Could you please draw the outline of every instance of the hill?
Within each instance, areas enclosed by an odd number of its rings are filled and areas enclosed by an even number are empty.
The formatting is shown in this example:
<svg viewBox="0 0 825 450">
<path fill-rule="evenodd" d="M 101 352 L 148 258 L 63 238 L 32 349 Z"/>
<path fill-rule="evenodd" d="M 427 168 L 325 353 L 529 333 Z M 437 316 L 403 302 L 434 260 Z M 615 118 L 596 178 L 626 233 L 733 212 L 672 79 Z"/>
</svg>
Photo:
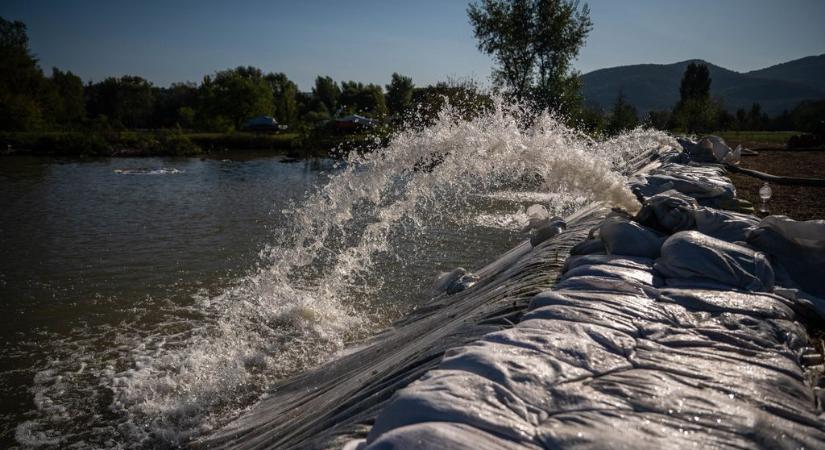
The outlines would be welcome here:
<svg viewBox="0 0 825 450">
<path fill-rule="evenodd" d="M 764 112 L 774 115 L 791 109 L 802 100 L 825 98 L 825 55 L 805 58 L 747 73 L 736 72 L 701 60 L 689 60 L 666 65 L 652 64 L 631 65 L 597 70 L 582 76 L 584 97 L 587 104 L 609 109 L 622 91 L 628 101 L 635 106 L 641 115 L 653 110 L 671 109 L 678 100 L 680 81 L 687 65 L 692 62 L 707 63 L 712 80 L 711 94 L 722 99 L 727 109 L 733 111 L 739 108 L 749 108 L 754 103 L 760 103 Z"/>
<path fill-rule="evenodd" d="M 825 54 L 806 57 L 758 70 L 747 72 L 746 75 L 762 78 L 782 80 L 795 82 L 807 85 L 821 90 L 825 90 Z"/>
</svg>

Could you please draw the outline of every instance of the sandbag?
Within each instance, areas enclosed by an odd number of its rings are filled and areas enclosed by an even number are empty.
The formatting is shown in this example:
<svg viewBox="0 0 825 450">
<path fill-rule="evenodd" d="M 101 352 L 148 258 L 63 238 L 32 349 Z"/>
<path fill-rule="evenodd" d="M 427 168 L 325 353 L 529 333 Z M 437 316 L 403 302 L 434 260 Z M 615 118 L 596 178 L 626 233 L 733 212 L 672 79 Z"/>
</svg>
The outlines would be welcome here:
<svg viewBox="0 0 825 450">
<path fill-rule="evenodd" d="M 636 216 L 636 220 L 643 225 L 668 234 L 697 228 L 694 212 L 698 207 L 696 200 L 675 190 L 668 190 L 646 199 L 642 207 Z"/>
<path fill-rule="evenodd" d="M 706 235 L 729 242 L 744 241 L 746 236 L 757 224 L 758 220 L 753 216 L 699 206 L 695 200 L 674 190 L 670 190 L 651 197 L 644 202 L 643 206 L 637 214 L 636 219 L 641 224 L 669 234 L 687 230 L 697 230 Z"/>
<path fill-rule="evenodd" d="M 684 231 L 675 234 L 666 240 L 661 249 L 661 256 L 654 264 L 654 269 L 666 279 L 684 279 L 711 280 L 735 288 L 753 291 L 771 291 L 774 285 L 774 273 L 770 263 L 764 254 L 741 246 L 710 237 L 696 231 Z"/>
<path fill-rule="evenodd" d="M 711 208 L 702 207 L 697 209 L 693 212 L 697 230 L 706 235 L 729 242 L 745 241 L 746 237 L 754 227 L 758 224 L 758 219 L 754 216 L 727 211 Z"/>
<path fill-rule="evenodd" d="M 702 154 L 703 157 L 707 158 L 709 157 L 713 159 L 713 162 L 736 164 L 740 161 L 741 155 L 741 145 L 734 150 L 729 147 L 722 138 L 712 135 L 704 137 L 697 143 L 695 151 Z"/>
<path fill-rule="evenodd" d="M 795 284 L 800 288 L 814 295 L 825 298 L 825 220 L 795 221 L 784 216 L 769 216 L 761 221 L 746 237 L 746 242 L 755 248 L 770 256 L 772 262 L 781 265 L 783 273 Z"/>
<path fill-rule="evenodd" d="M 368 446 L 365 441 L 355 443 L 359 445 L 344 450 L 426 450 L 430 449 L 435 450 L 447 449 L 456 450 L 538 450 L 542 447 L 525 442 L 517 443 L 460 423 L 442 422 L 430 422 L 407 426 L 392 430 L 382 435 Z"/>
<path fill-rule="evenodd" d="M 428 372 L 418 381 L 397 392 L 392 400 L 378 416 L 367 437 L 367 443 L 370 444 L 380 436 L 393 429 L 420 423 L 441 421 L 462 423 L 516 442 L 530 441 L 535 433 L 535 426 L 540 412 L 531 407 L 503 386 L 479 375 L 463 371 L 441 370 L 436 369 Z"/>
<path fill-rule="evenodd" d="M 606 254 L 606 251 L 604 243 L 601 239 L 586 239 L 572 247 L 570 253 L 572 255 Z"/>
<path fill-rule="evenodd" d="M 613 216 L 606 219 L 599 229 L 599 235 L 605 247 L 607 254 L 655 258 L 659 255 L 661 246 L 665 239 L 662 234 L 645 227 L 623 216 Z"/>
<path fill-rule="evenodd" d="M 619 255 L 593 254 L 586 255 L 572 255 L 566 261 L 562 271 L 563 273 L 581 266 L 590 265 L 596 265 L 607 264 L 613 266 L 624 268 L 651 270 L 653 266 L 654 260 L 650 258 L 639 257 Z"/>
</svg>

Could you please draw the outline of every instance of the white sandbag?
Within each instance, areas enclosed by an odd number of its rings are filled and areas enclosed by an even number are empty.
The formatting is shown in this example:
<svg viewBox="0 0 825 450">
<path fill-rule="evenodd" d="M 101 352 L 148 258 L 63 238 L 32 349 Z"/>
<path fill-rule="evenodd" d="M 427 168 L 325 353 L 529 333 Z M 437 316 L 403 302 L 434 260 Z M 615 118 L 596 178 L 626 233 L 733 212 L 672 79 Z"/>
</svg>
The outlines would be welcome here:
<svg viewBox="0 0 825 450">
<path fill-rule="evenodd" d="M 531 407 L 503 386 L 481 376 L 469 372 L 446 370 L 431 370 L 418 381 L 397 392 L 392 400 L 381 412 L 367 437 L 367 442 L 371 444 L 377 437 L 393 429 L 424 422 L 457 422 L 516 441 L 530 441 L 535 433 L 535 428 L 540 412 Z"/>
<path fill-rule="evenodd" d="M 671 234 L 680 231 L 695 229 L 696 223 L 694 211 L 699 207 L 696 200 L 675 190 L 668 190 L 646 199 L 642 207 L 636 216 L 636 220 L 643 225 L 665 233 Z"/>
<path fill-rule="evenodd" d="M 586 239 L 572 247 L 570 251 L 571 255 L 581 255 L 602 254 L 606 254 L 606 251 L 604 243 L 601 239 Z"/>
<path fill-rule="evenodd" d="M 745 241 L 746 237 L 754 228 L 758 224 L 758 219 L 754 216 L 711 208 L 703 207 L 694 210 L 694 216 L 696 224 L 696 229 L 700 232 L 709 236 L 729 242 Z"/>
<path fill-rule="evenodd" d="M 721 137 L 711 135 L 702 138 L 697 144 L 698 147 L 703 150 L 703 153 L 712 155 L 716 162 L 723 163 L 737 164 L 741 157 L 741 146 L 738 146 L 736 150 L 731 149 Z"/>
<path fill-rule="evenodd" d="M 774 285 L 774 271 L 765 255 L 747 248 L 710 237 L 696 231 L 684 231 L 675 234 L 666 240 L 661 249 L 661 256 L 656 262 L 653 268 L 665 278 L 711 280 L 736 288 L 754 291 L 771 291 Z"/>
<path fill-rule="evenodd" d="M 608 254 L 613 254 L 651 258 L 656 258 L 659 254 L 661 246 L 665 239 L 664 235 L 621 216 L 611 216 L 604 221 L 599 229 L 599 235 Z"/>
<path fill-rule="evenodd" d="M 793 319 L 793 313 L 788 300 L 777 295 L 766 293 L 749 293 L 730 291 L 691 289 L 668 289 L 660 290 L 660 296 L 656 301 L 663 302 L 670 302 L 678 304 L 693 311 L 707 311 L 715 314 L 726 313 L 746 314 L 759 317 L 781 319 Z"/>
<path fill-rule="evenodd" d="M 357 450 L 438 450 L 446 449 L 457 450 L 540 450 L 539 446 L 524 442 L 517 443 L 460 423 L 442 422 L 428 422 L 403 427 L 392 430 L 382 435 L 367 446 L 357 447 Z"/>
<path fill-rule="evenodd" d="M 460 347 L 448 350 L 445 355 L 438 369 L 476 374 L 502 386 L 530 405 L 542 410 L 546 402 L 545 393 L 548 387 L 554 384 L 593 375 L 590 371 L 583 367 L 578 359 L 570 357 L 568 352 L 590 350 L 600 355 L 607 355 L 605 349 L 575 335 L 554 336 L 555 347 L 540 350 L 526 346 L 512 345 L 508 342 L 499 342 L 482 340 Z"/>
<path fill-rule="evenodd" d="M 748 215 L 705 207 L 699 207 L 695 200 L 674 190 L 670 190 L 647 198 L 636 217 L 637 221 L 644 225 L 669 234 L 687 230 L 697 230 L 706 235 L 729 242 L 744 241 L 746 236 L 756 225 L 759 221 L 755 217 Z"/>
<path fill-rule="evenodd" d="M 769 255 L 772 261 L 782 266 L 783 272 L 800 288 L 812 294 L 825 298 L 825 220 L 795 221 L 784 216 L 769 216 L 764 219 L 748 234 L 746 241 L 755 248 Z"/>
<path fill-rule="evenodd" d="M 661 285 L 661 281 L 655 276 L 649 268 L 640 268 L 620 267 L 608 264 L 593 264 L 589 265 L 581 265 L 565 272 L 560 279 L 565 280 L 577 277 L 598 277 L 611 278 L 639 283 L 649 286 L 657 286 Z"/>
</svg>

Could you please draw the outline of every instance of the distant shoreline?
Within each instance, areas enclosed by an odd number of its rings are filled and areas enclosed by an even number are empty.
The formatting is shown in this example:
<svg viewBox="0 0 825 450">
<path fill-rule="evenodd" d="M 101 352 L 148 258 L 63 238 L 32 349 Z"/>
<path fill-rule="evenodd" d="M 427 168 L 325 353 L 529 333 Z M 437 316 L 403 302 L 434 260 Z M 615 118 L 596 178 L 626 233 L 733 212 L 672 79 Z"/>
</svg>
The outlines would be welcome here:
<svg viewBox="0 0 825 450">
<path fill-rule="evenodd" d="M 266 134 L 245 132 L 215 133 L 184 132 L 175 130 L 139 131 L 117 131 L 101 131 L 0 132 L 0 156 L 24 155 L 41 156 L 114 157 L 198 156 L 217 152 L 247 150 L 265 150 L 298 158 L 320 156 L 334 156 L 335 150 L 345 153 L 352 150 L 369 148 L 375 144 L 375 136 L 360 134 L 329 135 L 308 137 L 295 133 Z"/>
</svg>

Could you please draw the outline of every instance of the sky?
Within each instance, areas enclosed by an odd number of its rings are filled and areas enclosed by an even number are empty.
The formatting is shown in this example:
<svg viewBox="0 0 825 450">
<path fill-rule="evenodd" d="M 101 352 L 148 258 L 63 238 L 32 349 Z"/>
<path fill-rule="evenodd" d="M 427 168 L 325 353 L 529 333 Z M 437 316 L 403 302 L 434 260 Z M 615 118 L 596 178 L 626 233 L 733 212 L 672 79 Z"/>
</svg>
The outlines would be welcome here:
<svg viewBox="0 0 825 450">
<path fill-rule="evenodd" d="M 205 74 L 240 65 L 253 65 L 267 72 L 284 72 L 304 90 L 310 90 L 315 77 L 320 74 L 338 79 L 386 84 L 394 71 L 411 76 L 417 86 L 453 78 L 470 78 L 488 84 L 493 61 L 478 51 L 466 13 L 468 0 L 337 0 L 154 1 L 81 1 L 1 0 L 0 15 L 8 20 L 20 20 L 27 24 L 31 48 L 48 74 L 53 66 L 76 73 L 87 81 L 98 81 L 108 76 L 140 75 L 161 86 L 180 81 L 200 81 Z M 573 67 L 584 73 L 601 68 L 640 63 L 670 63 L 697 58 L 737 71 L 753 70 L 805 56 L 825 54 L 825 0 L 588 0 L 594 28 Z"/>
</svg>

